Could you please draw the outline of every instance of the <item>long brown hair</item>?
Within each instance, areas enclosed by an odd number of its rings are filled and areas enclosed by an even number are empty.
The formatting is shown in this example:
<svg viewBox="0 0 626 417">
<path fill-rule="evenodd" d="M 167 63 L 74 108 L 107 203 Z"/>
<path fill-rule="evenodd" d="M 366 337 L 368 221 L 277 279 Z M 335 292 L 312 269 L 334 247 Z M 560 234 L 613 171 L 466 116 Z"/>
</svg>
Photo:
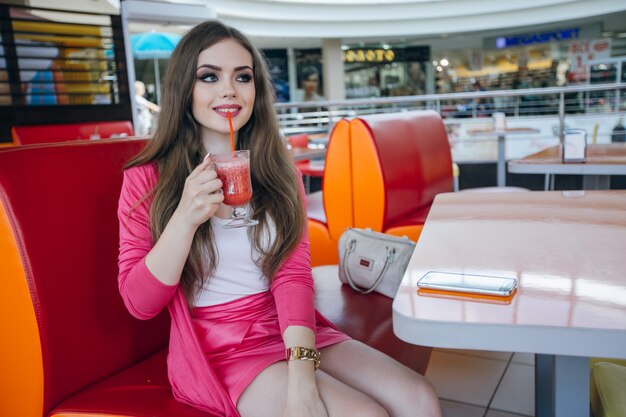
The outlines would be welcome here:
<svg viewBox="0 0 626 417">
<path fill-rule="evenodd" d="M 249 120 L 238 132 L 237 149 L 249 149 L 253 190 L 252 206 L 253 217 L 261 223 L 248 231 L 253 247 L 261 253 L 260 259 L 255 260 L 266 277 L 271 281 L 279 268 L 298 243 L 304 231 L 306 216 L 303 209 L 300 193 L 299 178 L 280 135 L 277 119 L 273 106 L 273 91 L 269 74 L 264 60 L 258 51 L 241 32 L 216 21 L 207 21 L 196 26 L 183 37 L 172 54 L 165 77 L 159 124 L 153 138 L 142 152 L 127 163 L 129 167 L 155 162 L 159 173 L 158 183 L 151 193 L 153 197 L 150 213 L 150 225 L 153 242 L 157 241 L 178 205 L 183 191 L 185 179 L 202 160 L 205 152 L 201 139 L 200 128 L 192 114 L 192 92 L 196 78 L 197 59 L 200 52 L 225 39 L 235 39 L 252 55 L 254 80 L 256 92 L 252 115 Z M 190 306 L 197 291 L 213 273 L 219 257 L 215 247 L 209 220 L 197 229 L 181 278 L 181 284 Z M 263 237 L 269 226 L 268 219 L 274 219 L 275 239 L 268 245 L 262 245 Z"/>
</svg>

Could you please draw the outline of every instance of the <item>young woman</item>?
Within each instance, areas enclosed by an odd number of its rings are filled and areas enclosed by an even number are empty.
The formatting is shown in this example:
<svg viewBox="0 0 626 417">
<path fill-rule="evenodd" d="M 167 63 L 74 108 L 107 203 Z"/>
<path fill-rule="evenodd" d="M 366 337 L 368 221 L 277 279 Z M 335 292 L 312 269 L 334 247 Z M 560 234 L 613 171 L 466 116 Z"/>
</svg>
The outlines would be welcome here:
<svg viewBox="0 0 626 417">
<path fill-rule="evenodd" d="M 218 416 L 318 417 L 351 415 L 366 416 L 439 416 L 438 400 L 431 386 L 418 374 L 378 352 L 342 334 L 315 311 L 302 185 L 280 136 L 272 104 L 272 89 L 265 64 L 259 53 L 239 31 L 214 21 L 198 25 L 184 36 L 171 57 L 166 78 L 159 127 L 144 151 L 130 162 L 125 172 L 119 207 L 120 231 L 119 288 L 128 310 L 138 318 L 148 319 L 167 306 L 172 319 L 168 371 L 176 399 Z M 251 228 L 224 229 L 232 210 L 222 203 L 221 183 L 207 155 L 230 151 L 228 112 L 231 113 L 237 148 L 250 150 L 253 195 L 249 208 L 259 224 Z"/>
</svg>

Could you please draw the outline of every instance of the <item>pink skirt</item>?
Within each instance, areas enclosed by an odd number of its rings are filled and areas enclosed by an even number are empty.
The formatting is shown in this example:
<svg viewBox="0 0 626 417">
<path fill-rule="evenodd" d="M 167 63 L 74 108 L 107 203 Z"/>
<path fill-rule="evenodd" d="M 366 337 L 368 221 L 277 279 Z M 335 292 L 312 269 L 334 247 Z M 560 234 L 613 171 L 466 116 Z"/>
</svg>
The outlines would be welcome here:
<svg viewBox="0 0 626 417">
<path fill-rule="evenodd" d="M 285 359 L 285 347 L 280 331 L 277 312 L 273 296 L 267 291 L 219 305 L 193 308 L 191 312 L 192 321 L 201 346 L 214 371 L 235 404 L 243 391 L 261 371 L 271 364 Z M 322 348 L 351 338 L 333 327 L 330 323 L 321 319 L 319 313 L 316 325 L 316 348 Z"/>
</svg>

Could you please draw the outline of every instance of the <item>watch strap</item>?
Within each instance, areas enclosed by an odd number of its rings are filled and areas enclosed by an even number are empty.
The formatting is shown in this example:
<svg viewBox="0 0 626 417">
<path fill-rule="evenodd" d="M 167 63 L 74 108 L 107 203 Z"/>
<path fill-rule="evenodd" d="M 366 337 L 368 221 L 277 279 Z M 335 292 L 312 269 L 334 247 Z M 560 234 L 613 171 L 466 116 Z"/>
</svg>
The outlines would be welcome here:
<svg viewBox="0 0 626 417">
<path fill-rule="evenodd" d="M 321 352 L 313 348 L 302 347 L 298 346 L 286 348 L 286 358 L 288 361 L 295 360 L 308 360 L 313 361 L 315 369 L 318 369 L 320 365 Z"/>
</svg>

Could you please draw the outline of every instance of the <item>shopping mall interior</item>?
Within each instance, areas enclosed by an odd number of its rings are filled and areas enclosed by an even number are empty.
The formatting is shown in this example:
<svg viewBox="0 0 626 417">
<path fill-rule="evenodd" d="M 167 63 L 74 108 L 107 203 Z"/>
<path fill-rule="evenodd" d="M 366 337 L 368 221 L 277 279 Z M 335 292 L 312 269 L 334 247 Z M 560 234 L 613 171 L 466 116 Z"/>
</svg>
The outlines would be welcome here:
<svg viewBox="0 0 626 417">
<path fill-rule="evenodd" d="M 288 86 L 278 100 L 295 102 L 301 88 L 301 68 L 311 64 L 320 70 L 318 93 L 328 99 L 402 96 L 422 94 L 473 91 L 476 81 L 486 90 L 555 86 L 586 82 L 586 67 L 589 61 L 601 62 L 626 55 L 626 19 L 620 1 L 549 1 L 525 4 L 513 1 L 485 2 L 467 0 L 450 3 L 393 1 L 389 2 L 325 2 L 322 9 L 315 2 L 299 1 L 262 2 L 254 1 L 190 1 L 126 1 L 128 35 L 154 31 L 181 35 L 200 19 L 215 18 L 243 29 L 270 58 L 277 81 Z M 120 14 L 120 2 L 115 0 L 84 0 L 67 2 L 55 1 L 53 7 L 93 13 Z M 137 76 L 150 86 L 149 93 L 156 96 L 154 67 L 144 59 L 135 63 Z M 617 72 L 611 67 L 594 69 L 593 80 L 610 80 Z M 44 0 L 6 1 L 45 9 L 53 4 Z M 58 12 L 38 11 L 35 15 L 45 18 L 48 13 L 60 18 Z M 160 75 L 163 76 L 167 61 L 160 60 Z"/>
<path fill-rule="evenodd" d="M 103 265 L 115 285 L 117 224 L 115 213 L 123 163 L 152 139 L 162 117 L 164 83 L 172 51 L 192 26 L 215 19 L 242 31 L 262 53 L 274 87 L 274 105 L 282 137 L 304 181 L 314 279 L 331 274 L 333 285 L 316 283 L 316 308 L 342 330 L 424 374 L 437 391 L 443 417 L 626 417 L 626 284 L 622 249 L 626 242 L 626 3 L 622 0 L 135 0 L 1 0 L 0 5 L 0 255 L 10 260 L 0 267 L 1 287 L 17 300 L 0 308 L 0 333 L 20 334 L 15 345 L 0 348 L 0 416 L 208 416 L 207 410 L 179 409 L 165 374 L 166 341 L 169 317 L 146 326 L 129 321 L 115 288 L 109 293 L 103 271 L 55 265 L 65 256 L 78 265 Z M 395 297 L 357 293 L 336 275 L 344 263 L 340 235 L 355 227 L 407 238 L 418 242 Z M 506 298 L 459 298 L 459 293 L 421 296 L 415 285 L 421 276 L 438 268 L 463 275 L 515 276 L 518 288 Z M 96 294 L 104 287 L 117 310 L 109 315 Z M 69 212 L 79 199 L 94 212 L 89 216 Z M 102 262 L 97 235 L 113 243 Z M 106 353 L 94 343 L 110 339 L 118 353 Z M 98 275 L 98 282 L 83 285 L 78 273 Z M 52 289 L 56 278 L 66 286 L 78 281 L 76 290 Z M 78 325 L 91 350 L 79 349 Z M 150 115 L 148 125 L 140 128 L 142 111 Z M 81 170 L 101 169 L 101 174 L 82 175 Z M 82 300 L 71 308 L 71 296 Z"/>
</svg>

